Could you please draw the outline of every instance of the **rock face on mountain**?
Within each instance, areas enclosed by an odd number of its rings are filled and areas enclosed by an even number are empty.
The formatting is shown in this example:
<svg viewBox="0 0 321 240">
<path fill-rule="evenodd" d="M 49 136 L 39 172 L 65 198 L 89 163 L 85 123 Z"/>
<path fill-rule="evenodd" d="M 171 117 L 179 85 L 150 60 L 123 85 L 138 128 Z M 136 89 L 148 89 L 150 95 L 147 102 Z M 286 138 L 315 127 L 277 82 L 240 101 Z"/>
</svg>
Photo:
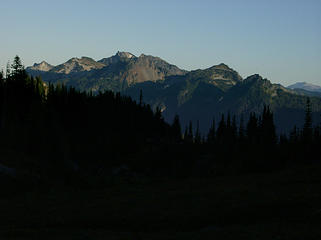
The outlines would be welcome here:
<svg viewBox="0 0 321 240">
<path fill-rule="evenodd" d="M 96 61 L 91 58 L 85 57 L 81 57 L 83 58 L 73 58 L 63 64 L 61 64 L 50 69 L 50 72 L 61 73 L 65 74 L 76 73 L 85 71 L 89 71 L 97 69 L 100 69 L 104 67 L 104 64 L 96 62 Z"/>
<path fill-rule="evenodd" d="M 128 52 L 120 52 L 118 51 L 115 55 L 107 58 L 104 58 L 98 61 L 100 63 L 104 64 L 106 66 L 113 64 L 115 64 L 121 61 L 131 61 L 129 60 L 134 59 L 137 57 L 132 54 Z"/>
<path fill-rule="evenodd" d="M 51 65 L 44 61 L 42 61 L 42 62 L 38 64 L 36 62 L 32 67 L 26 68 L 33 71 L 42 71 L 46 72 L 51 70 L 54 66 Z"/>
<path fill-rule="evenodd" d="M 178 75 L 182 75 L 186 72 L 173 65 L 169 64 L 163 60 L 157 57 L 149 56 L 142 54 L 138 58 L 134 58 L 130 63 L 128 67 L 128 71 L 124 75 L 124 80 L 130 85 L 134 83 L 138 83 L 143 82 L 150 81 L 154 82 L 158 80 L 164 80 L 166 76 Z"/>
<path fill-rule="evenodd" d="M 142 89 L 144 102 L 151 105 L 155 109 L 159 107 L 167 121 L 171 122 L 176 113 L 180 115 L 183 127 L 187 125 L 190 120 L 194 122 L 199 121 L 203 134 L 207 131 L 214 117 L 219 120 L 220 114 L 229 112 L 238 116 L 244 115 L 245 119 L 250 112 L 261 112 L 264 105 L 269 105 L 275 114 L 275 120 L 280 131 L 289 131 L 295 124 L 299 126 L 303 123 L 307 96 L 311 96 L 312 108 L 315 113 L 315 121 L 320 121 L 319 116 L 321 112 L 321 98 L 284 87 L 278 84 L 274 84 L 257 74 L 250 76 L 243 80 L 241 76 L 234 70 L 222 63 L 203 70 L 185 71 L 157 57 L 149 56 L 143 54 L 137 57 L 128 52 L 118 52 L 114 56 L 97 61 L 86 57 L 69 59 L 66 63 L 56 66 L 52 66 L 44 62 L 35 65 L 26 69 L 33 75 L 41 75 L 44 81 L 53 83 L 62 82 L 70 86 L 74 86 L 80 90 L 96 92 L 108 90 L 116 91 L 130 96 L 138 101 L 140 92 Z"/>
</svg>

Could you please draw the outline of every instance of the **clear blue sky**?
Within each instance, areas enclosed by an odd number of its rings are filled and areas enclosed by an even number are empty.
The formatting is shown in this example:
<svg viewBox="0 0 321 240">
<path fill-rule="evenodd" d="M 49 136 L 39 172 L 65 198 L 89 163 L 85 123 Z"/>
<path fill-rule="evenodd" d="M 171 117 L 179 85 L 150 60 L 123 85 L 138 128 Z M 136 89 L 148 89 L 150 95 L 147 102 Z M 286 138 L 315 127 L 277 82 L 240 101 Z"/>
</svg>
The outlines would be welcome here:
<svg viewBox="0 0 321 240">
<path fill-rule="evenodd" d="M 0 0 L 0 67 L 3 68 L 17 53 L 27 66 L 40 61 L 45 60 L 54 65 L 64 62 L 72 57 L 88 56 L 97 60 L 115 54 L 118 50 L 131 52 L 136 55 L 143 53 L 160 57 L 187 70 L 205 68 L 223 62 L 236 70 L 244 77 L 254 73 L 258 73 L 274 82 L 278 82 L 286 85 L 299 81 L 306 81 L 321 85 L 321 0 L 197 0 L 164 0 L 160 1 L 148 0 L 53 0 L 18 0 L 14 1 Z"/>
</svg>

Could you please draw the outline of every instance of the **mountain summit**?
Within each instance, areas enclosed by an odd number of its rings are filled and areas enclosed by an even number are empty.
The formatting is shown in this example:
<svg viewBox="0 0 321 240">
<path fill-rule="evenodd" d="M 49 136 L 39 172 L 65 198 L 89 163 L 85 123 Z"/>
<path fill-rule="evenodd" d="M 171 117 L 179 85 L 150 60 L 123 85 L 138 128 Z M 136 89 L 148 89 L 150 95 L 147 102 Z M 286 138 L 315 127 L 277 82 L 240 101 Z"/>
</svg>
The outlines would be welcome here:
<svg viewBox="0 0 321 240">
<path fill-rule="evenodd" d="M 36 63 L 31 67 L 28 68 L 34 71 L 42 71 L 47 72 L 45 71 L 49 71 L 55 66 L 53 66 L 49 64 L 45 61 L 42 61 L 42 62 L 38 64 Z"/>
<path fill-rule="evenodd" d="M 128 52 L 122 52 L 118 51 L 116 54 L 116 56 L 120 57 L 121 58 L 131 58 L 136 57 L 134 55 Z"/>
<path fill-rule="evenodd" d="M 130 60 L 131 59 L 135 59 L 136 57 L 136 56 L 128 52 L 122 52 L 118 51 L 115 55 L 107 58 L 104 58 L 98 61 L 100 63 L 104 64 L 106 66 L 117 63 L 121 61 L 125 61 L 125 62 Z"/>
</svg>

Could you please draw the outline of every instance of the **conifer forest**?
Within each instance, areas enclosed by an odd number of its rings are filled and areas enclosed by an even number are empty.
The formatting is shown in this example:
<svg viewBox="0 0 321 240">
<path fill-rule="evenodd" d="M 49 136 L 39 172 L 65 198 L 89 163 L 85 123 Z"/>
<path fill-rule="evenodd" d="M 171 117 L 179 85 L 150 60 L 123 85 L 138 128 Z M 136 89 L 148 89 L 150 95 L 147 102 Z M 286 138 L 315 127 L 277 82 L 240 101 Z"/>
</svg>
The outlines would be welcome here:
<svg viewBox="0 0 321 240">
<path fill-rule="evenodd" d="M 40 77 L 29 75 L 17 55 L 0 76 L 0 202 L 1 206 L 0 239 L 320 239 L 321 209 L 320 201 L 321 193 L 321 115 L 318 122 L 312 120 L 312 103 L 307 95 L 304 117 L 304 125 L 289 127 L 293 130 L 286 132 L 278 131 L 274 121 L 275 114 L 267 104 L 258 112 L 253 112 L 248 115 L 237 116 L 228 111 L 222 114 L 214 111 L 211 126 L 206 134 L 200 131 L 200 123 L 190 121 L 186 128 L 181 125 L 180 116 L 176 115 L 173 122 L 164 121 L 161 108 L 154 109 L 144 101 L 144 92 L 140 91 L 139 101 L 120 93 L 109 91 L 100 92 L 82 91 L 58 82 L 54 84 L 45 82 Z M 307 238 L 294 238 L 298 236 L 307 236 Z"/>
</svg>

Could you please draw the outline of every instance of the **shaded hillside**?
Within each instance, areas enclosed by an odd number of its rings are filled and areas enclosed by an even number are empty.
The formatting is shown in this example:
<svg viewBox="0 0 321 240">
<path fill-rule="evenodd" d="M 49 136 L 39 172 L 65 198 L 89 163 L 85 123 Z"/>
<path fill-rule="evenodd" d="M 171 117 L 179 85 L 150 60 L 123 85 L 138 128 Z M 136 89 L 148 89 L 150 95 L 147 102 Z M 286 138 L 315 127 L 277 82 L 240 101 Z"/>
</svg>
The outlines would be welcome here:
<svg viewBox="0 0 321 240">
<path fill-rule="evenodd" d="M 308 96 L 317 97 L 321 97 L 321 92 L 315 91 L 310 91 L 298 88 L 294 89 L 291 90 L 295 91 L 298 94 Z"/>
<path fill-rule="evenodd" d="M 251 112 L 261 112 L 264 105 L 270 105 L 275 114 L 278 130 L 286 132 L 295 125 L 301 126 L 303 122 L 303 113 L 307 96 L 312 97 L 313 115 L 316 122 L 321 111 L 321 101 L 318 93 L 312 93 L 305 90 L 294 90 L 286 88 L 278 84 L 273 84 L 268 80 L 256 74 L 249 77 L 244 80 L 237 72 L 223 63 L 203 70 L 200 69 L 188 72 L 168 63 L 157 57 L 142 55 L 137 57 L 127 52 L 119 52 L 115 55 L 97 62 L 90 58 L 72 59 L 67 62 L 55 67 L 42 63 L 26 69 L 33 75 L 40 75 L 45 82 L 55 83 L 60 82 L 83 91 L 91 91 L 95 94 L 108 90 L 120 92 L 124 95 L 128 95 L 139 101 L 141 89 L 145 103 L 150 104 L 155 111 L 158 106 L 167 121 L 171 122 L 176 114 L 180 115 L 184 127 L 191 119 L 195 124 L 199 119 L 202 132 L 206 133 L 214 116 L 218 118 L 220 114 L 229 112 L 237 114 L 238 120 L 242 114 L 246 117 Z"/>
<path fill-rule="evenodd" d="M 307 97 L 304 95 L 300 95 L 277 84 L 273 84 L 268 80 L 256 74 L 243 80 L 239 77 L 237 73 L 230 69 L 222 70 L 216 66 L 210 69 L 193 71 L 184 76 L 175 78 L 169 78 L 162 82 L 138 84 L 128 89 L 125 93 L 137 99 L 140 88 L 144 95 L 144 100 L 155 108 L 160 106 L 166 119 L 171 122 L 175 114 L 179 114 L 185 127 L 191 119 L 195 123 L 199 120 L 201 124 L 201 128 L 203 132 L 207 131 L 214 116 L 218 120 L 220 114 L 229 112 L 237 114 L 238 118 L 242 115 L 246 117 L 252 112 L 258 112 L 262 111 L 264 105 L 269 105 L 275 113 L 275 119 L 279 131 L 287 132 L 295 125 L 302 126 L 304 118 L 303 117 Z M 321 98 L 312 97 L 311 100 L 313 108 L 315 122 L 318 123 L 321 110 Z M 222 74 L 217 78 L 212 78 L 218 73 Z"/>
</svg>

